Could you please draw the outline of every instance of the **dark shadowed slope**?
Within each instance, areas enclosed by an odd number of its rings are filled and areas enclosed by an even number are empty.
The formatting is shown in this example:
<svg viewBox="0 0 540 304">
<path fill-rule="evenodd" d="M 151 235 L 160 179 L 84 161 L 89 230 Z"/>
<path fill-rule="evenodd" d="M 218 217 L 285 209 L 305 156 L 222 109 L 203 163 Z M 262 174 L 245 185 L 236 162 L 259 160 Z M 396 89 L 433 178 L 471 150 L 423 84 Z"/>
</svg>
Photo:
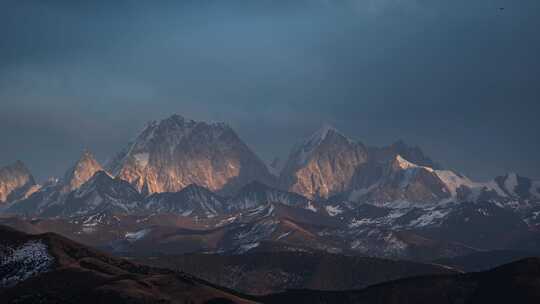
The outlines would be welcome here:
<svg viewBox="0 0 540 304">
<path fill-rule="evenodd" d="M 52 233 L 37 235 L 30 235 L 0 226 L 0 298 L 3 303 L 200 303 L 249 303 L 249 302 L 186 274 L 139 265 L 106 255 Z"/>
<path fill-rule="evenodd" d="M 484 272 L 456 275 L 448 275 L 430 276 L 406 279 L 375 285 L 359 291 L 337 292 L 312 291 L 304 290 L 291 291 L 262 298 L 261 301 L 268 303 L 360 303 L 393 304 L 432 304 L 483 303 L 540 303 L 540 258 L 528 258 Z"/>
<path fill-rule="evenodd" d="M 488 270 L 505 264 L 517 261 L 522 259 L 536 256 L 540 256 L 540 252 L 538 251 L 499 250 L 495 250 L 493 251 L 483 251 L 477 252 L 467 255 L 450 258 L 439 259 L 433 262 L 439 264 L 441 264 L 466 272 L 475 272 Z"/>
<path fill-rule="evenodd" d="M 374 284 L 406 277 L 422 275 L 457 273 L 452 270 L 441 266 L 403 261 L 397 261 L 374 258 L 329 254 L 321 252 L 316 253 L 300 252 L 250 252 L 242 255 L 218 255 L 200 254 L 156 257 L 140 259 L 140 263 L 161 267 L 184 271 L 219 285 L 234 289 L 244 293 L 259 295 L 281 292 L 290 289 L 341 290 L 359 289 Z"/>
</svg>

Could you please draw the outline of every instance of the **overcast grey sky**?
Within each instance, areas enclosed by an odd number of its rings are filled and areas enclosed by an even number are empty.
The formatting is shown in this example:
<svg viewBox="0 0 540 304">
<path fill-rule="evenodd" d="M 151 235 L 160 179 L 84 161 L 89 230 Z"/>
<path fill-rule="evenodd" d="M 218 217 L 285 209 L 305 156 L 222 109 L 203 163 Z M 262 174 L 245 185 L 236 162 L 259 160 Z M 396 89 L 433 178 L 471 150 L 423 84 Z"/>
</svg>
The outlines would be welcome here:
<svg viewBox="0 0 540 304">
<path fill-rule="evenodd" d="M 540 179 L 540 34 L 540 0 L 289 0 L 95 1 L 54 0 L 46 1 L 4 0 L 0 5 L 0 165 L 20 159 L 26 162 L 39 179 L 62 174 L 86 147 L 103 161 L 123 147 L 148 120 L 163 118 L 173 113 L 200 120 L 227 121 L 263 159 L 286 155 L 293 144 L 323 123 L 333 124 L 344 133 L 369 145 L 388 144 L 398 139 L 420 146 L 434 159 L 475 178 L 485 179 L 511 171 Z"/>
</svg>

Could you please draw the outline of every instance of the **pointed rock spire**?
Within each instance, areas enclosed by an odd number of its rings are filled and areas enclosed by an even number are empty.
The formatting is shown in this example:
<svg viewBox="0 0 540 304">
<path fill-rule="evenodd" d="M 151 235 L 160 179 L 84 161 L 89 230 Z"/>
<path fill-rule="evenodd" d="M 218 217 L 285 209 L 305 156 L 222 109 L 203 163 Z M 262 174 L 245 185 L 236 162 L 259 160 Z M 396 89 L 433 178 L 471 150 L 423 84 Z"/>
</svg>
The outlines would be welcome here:
<svg viewBox="0 0 540 304">
<path fill-rule="evenodd" d="M 92 154 L 87 150 L 85 150 L 80 158 L 66 173 L 63 180 L 64 186 L 62 190 L 64 192 L 69 192 L 74 190 L 78 188 L 83 184 L 89 180 L 99 171 L 103 171 L 102 166 L 97 162 Z"/>
<path fill-rule="evenodd" d="M 0 203 L 12 200 L 14 194 L 20 194 L 35 185 L 34 179 L 29 170 L 22 161 L 17 161 L 10 165 L 0 168 Z"/>
</svg>

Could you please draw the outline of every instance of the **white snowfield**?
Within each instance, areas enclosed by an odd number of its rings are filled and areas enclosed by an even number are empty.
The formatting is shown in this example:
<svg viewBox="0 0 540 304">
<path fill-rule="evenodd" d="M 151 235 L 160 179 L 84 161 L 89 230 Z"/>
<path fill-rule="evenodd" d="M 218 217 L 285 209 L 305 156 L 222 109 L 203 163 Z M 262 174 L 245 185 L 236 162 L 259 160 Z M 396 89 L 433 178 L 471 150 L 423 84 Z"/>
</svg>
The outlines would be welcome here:
<svg viewBox="0 0 540 304">
<path fill-rule="evenodd" d="M 45 244 L 41 241 L 32 240 L 16 248 L 12 248 L 4 246 L 0 246 L 0 277 L 2 278 L 0 282 L 0 287 L 10 287 L 39 274 L 50 271 L 54 262 L 54 258 L 50 255 Z"/>
<path fill-rule="evenodd" d="M 329 205 L 325 208 L 328 214 L 333 217 L 338 215 L 344 212 L 343 209 L 340 208 L 340 206 L 335 206 Z"/>
<path fill-rule="evenodd" d="M 128 242 L 132 242 L 137 241 L 142 239 L 151 232 L 151 229 L 144 229 L 134 232 L 127 232 L 125 235 L 125 237 Z"/>
</svg>

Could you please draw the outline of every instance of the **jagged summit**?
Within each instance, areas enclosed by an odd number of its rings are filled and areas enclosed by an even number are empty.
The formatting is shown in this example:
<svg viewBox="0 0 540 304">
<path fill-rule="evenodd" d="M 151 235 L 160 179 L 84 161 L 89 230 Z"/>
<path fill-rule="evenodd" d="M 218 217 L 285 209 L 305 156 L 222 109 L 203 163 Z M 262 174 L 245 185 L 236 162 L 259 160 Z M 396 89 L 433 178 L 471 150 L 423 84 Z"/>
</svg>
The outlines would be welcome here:
<svg viewBox="0 0 540 304">
<path fill-rule="evenodd" d="M 435 169 L 442 169 L 442 166 L 434 161 L 424 153 L 420 147 L 416 146 L 412 146 L 408 144 L 403 140 L 401 139 L 388 146 L 382 147 L 369 147 L 369 155 L 370 161 L 381 162 L 385 162 L 392 159 L 397 155 L 401 155 L 405 159 L 412 163 L 422 166 L 429 167 Z"/>
<path fill-rule="evenodd" d="M 298 149 L 302 149 L 306 153 L 316 148 L 324 142 L 327 138 L 335 136 L 351 141 L 350 139 L 333 126 L 325 123 L 316 131 L 306 138 L 298 145 Z"/>
<path fill-rule="evenodd" d="M 328 135 L 333 133 L 340 134 L 341 134 L 335 127 L 329 124 L 325 123 L 315 132 L 309 137 L 307 141 L 310 142 L 316 141 L 319 142 L 325 139 Z"/>
<path fill-rule="evenodd" d="M 91 152 L 87 150 L 85 150 L 77 162 L 65 173 L 63 181 L 64 186 L 62 190 L 65 193 L 72 191 L 78 188 L 93 177 L 95 173 L 103 170 L 102 166 L 97 161 Z"/>
<path fill-rule="evenodd" d="M 309 162 L 312 156 L 314 156 L 321 147 L 326 146 L 340 144 L 354 144 L 353 141 L 331 125 L 325 123 L 316 131 L 298 143 L 291 153 L 289 163 L 294 158 L 298 166 L 304 165 Z"/>
<path fill-rule="evenodd" d="M 353 178 L 357 166 L 366 162 L 367 158 L 367 150 L 363 144 L 354 142 L 331 126 L 326 125 L 325 125 L 293 149 L 285 166 L 280 176 L 280 183 L 281 187 L 290 191 L 298 193 L 312 199 L 317 198 L 326 198 L 337 193 L 345 190 L 350 184 Z"/>
<path fill-rule="evenodd" d="M 0 167 L 1 172 L 5 172 L 9 170 L 14 171 L 24 171 L 25 173 L 29 173 L 30 171 L 27 167 L 24 162 L 20 160 L 16 160 L 16 161 L 3 167 Z"/>
<path fill-rule="evenodd" d="M 25 194 L 31 188 L 36 185 L 35 181 L 30 171 L 22 161 L 18 160 L 12 164 L 8 165 L 4 167 L 0 168 L 0 203 L 16 200 Z"/>
<path fill-rule="evenodd" d="M 234 192 L 246 183 L 256 179 L 269 183 L 273 183 L 273 179 L 266 166 L 249 148 L 239 137 L 233 129 L 224 123 L 210 123 L 192 120 L 176 114 L 162 120 L 149 123 L 131 144 L 113 160 L 111 167 L 113 174 L 133 184 L 139 191 L 143 191 L 149 194 L 159 192 L 173 192 L 178 191 L 193 183 L 224 194 Z"/>
</svg>

